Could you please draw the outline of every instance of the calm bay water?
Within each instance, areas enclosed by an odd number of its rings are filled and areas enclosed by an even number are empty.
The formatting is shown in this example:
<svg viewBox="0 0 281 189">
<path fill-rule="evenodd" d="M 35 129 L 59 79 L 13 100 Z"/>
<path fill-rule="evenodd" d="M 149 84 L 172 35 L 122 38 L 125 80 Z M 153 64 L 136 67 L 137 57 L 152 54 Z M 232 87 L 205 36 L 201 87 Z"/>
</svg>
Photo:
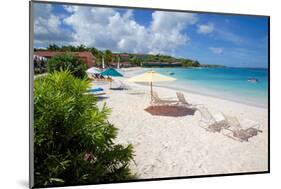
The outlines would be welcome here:
<svg viewBox="0 0 281 189">
<path fill-rule="evenodd" d="M 268 101 L 268 69 L 252 68 L 154 68 L 154 70 L 165 75 L 169 75 L 169 71 L 174 73 L 174 75 L 170 75 L 178 80 L 174 82 L 168 82 L 164 84 L 159 83 L 155 83 L 155 85 L 164 85 L 168 87 L 191 92 L 194 92 L 206 95 L 218 97 L 262 107 L 267 107 Z M 259 79 L 257 83 L 248 82 L 248 78 L 254 78 Z"/>
</svg>

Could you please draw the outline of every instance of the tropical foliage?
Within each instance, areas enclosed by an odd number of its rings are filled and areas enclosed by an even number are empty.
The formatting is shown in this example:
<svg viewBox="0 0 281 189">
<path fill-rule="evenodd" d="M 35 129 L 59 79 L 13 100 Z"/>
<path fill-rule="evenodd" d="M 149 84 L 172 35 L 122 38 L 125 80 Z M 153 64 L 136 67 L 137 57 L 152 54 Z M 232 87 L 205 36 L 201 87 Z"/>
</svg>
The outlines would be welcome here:
<svg viewBox="0 0 281 189">
<path fill-rule="evenodd" d="M 201 64 L 197 61 L 192 60 L 188 60 L 184 59 L 185 60 L 181 60 L 181 63 L 183 67 L 199 67 L 200 65 Z"/>
<path fill-rule="evenodd" d="M 89 85 L 88 81 L 74 77 L 69 71 L 65 71 L 59 72 L 55 71 L 52 73 L 34 80 L 34 157 L 35 187 L 43 187 L 69 185 L 86 184 L 122 181 L 130 179 L 132 175 L 129 169 L 129 164 L 133 158 L 133 150 L 132 145 L 125 146 L 113 143 L 117 133 L 117 129 L 106 120 L 110 111 L 104 105 L 101 110 L 97 107 L 95 97 L 90 95 L 85 94 Z"/>
<path fill-rule="evenodd" d="M 173 57 L 165 55 L 155 54 L 157 55 L 149 55 L 144 58 L 144 62 L 165 62 L 169 63 L 176 62 L 177 59 Z"/>
<path fill-rule="evenodd" d="M 130 63 L 135 66 L 140 66 L 142 61 L 141 60 L 141 59 L 136 56 L 132 56 L 130 59 Z"/>
<path fill-rule="evenodd" d="M 83 78 L 86 76 L 86 72 L 85 72 L 87 68 L 84 62 L 78 57 L 70 53 L 64 53 L 53 57 L 49 59 L 47 64 L 48 66 L 48 72 L 52 73 L 53 72 L 55 71 L 66 70 L 70 71 L 74 76 L 79 78 Z"/>
<path fill-rule="evenodd" d="M 74 46 L 70 45 L 62 46 L 60 47 L 54 44 L 50 44 L 47 50 L 55 51 L 72 52 L 76 52 L 87 51 L 92 53 L 96 58 L 96 64 L 101 67 L 102 62 L 102 58 L 104 58 L 104 62 L 106 66 L 109 66 L 111 62 L 117 62 L 119 58 L 120 63 L 121 62 L 129 62 L 134 66 L 139 66 L 143 65 L 144 66 L 148 63 L 165 63 L 164 65 L 168 66 L 175 62 L 177 66 L 178 65 L 184 67 L 212 67 L 212 65 L 202 65 L 196 60 L 194 60 L 186 58 L 176 58 L 172 56 L 160 54 L 145 54 L 125 53 L 127 52 L 119 53 L 115 53 L 115 55 L 109 50 L 102 51 L 97 49 L 94 47 L 87 47 L 84 45 Z M 119 56 L 123 54 L 129 55 L 127 56 Z M 35 49 L 35 51 L 38 50 L 44 50 L 42 49 Z"/>
<path fill-rule="evenodd" d="M 113 58 L 113 55 L 111 51 L 110 50 L 106 50 L 104 53 L 104 61 L 106 65 L 108 65 L 112 62 Z"/>
</svg>

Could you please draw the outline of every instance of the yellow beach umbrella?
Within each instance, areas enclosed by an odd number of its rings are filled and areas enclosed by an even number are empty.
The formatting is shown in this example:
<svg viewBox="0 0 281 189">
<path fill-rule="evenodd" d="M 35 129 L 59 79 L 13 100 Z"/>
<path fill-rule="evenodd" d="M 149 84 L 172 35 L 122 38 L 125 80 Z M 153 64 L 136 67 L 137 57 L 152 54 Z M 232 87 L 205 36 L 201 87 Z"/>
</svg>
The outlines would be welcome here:
<svg viewBox="0 0 281 189">
<path fill-rule="evenodd" d="M 174 81 L 177 79 L 170 77 L 166 76 L 154 71 L 148 71 L 144 73 L 133 77 L 128 79 L 128 81 L 133 82 L 141 82 L 150 83 L 151 91 L 151 100 L 152 98 L 152 82 L 163 82 L 170 81 Z"/>
</svg>

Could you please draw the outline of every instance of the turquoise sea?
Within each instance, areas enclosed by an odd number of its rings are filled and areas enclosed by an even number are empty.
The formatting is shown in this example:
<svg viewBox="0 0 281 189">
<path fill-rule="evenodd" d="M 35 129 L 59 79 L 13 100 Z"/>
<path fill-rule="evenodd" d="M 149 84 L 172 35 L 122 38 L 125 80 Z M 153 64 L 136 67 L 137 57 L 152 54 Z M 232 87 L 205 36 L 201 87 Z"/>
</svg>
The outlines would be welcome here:
<svg viewBox="0 0 281 189">
<path fill-rule="evenodd" d="M 192 92 L 226 99 L 239 102 L 266 108 L 268 105 L 268 69 L 256 68 L 152 68 L 156 71 L 165 75 L 169 75 L 170 71 L 174 73 L 174 75 L 170 75 L 178 80 L 174 82 L 160 83 L 154 83 L 154 85 L 162 86 L 161 85 L 172 88 L 189 92 Z M 255 84 L 248 81 L 249 78 L 255 78 L 259 80 Z"/>
</svg>

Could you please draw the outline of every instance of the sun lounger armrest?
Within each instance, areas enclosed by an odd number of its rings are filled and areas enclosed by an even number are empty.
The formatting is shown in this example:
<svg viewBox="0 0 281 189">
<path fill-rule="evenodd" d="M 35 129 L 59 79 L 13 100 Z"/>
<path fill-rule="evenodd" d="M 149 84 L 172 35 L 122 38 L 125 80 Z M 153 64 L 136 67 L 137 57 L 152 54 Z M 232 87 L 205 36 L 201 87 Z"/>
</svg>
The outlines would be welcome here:
<svg viewBox="0 0 281 189">
<path fill-rule="evenodd" d="M 253 125 L 249 128 L 254 128 L 258 130 L 260 129 L 261 125 L 262 124 L 257 123 Z"/>
<path fill-rule="evenodd" d="M 169 100 L 178 101 L 177 98 L 173 97 L 161 97 L 162 100 Z"/>
<path fill-rule="evenodd" d="M 196 108 L 205 107 L 203 104 L 192 104 L 192 106 Z"/>
</svg>

